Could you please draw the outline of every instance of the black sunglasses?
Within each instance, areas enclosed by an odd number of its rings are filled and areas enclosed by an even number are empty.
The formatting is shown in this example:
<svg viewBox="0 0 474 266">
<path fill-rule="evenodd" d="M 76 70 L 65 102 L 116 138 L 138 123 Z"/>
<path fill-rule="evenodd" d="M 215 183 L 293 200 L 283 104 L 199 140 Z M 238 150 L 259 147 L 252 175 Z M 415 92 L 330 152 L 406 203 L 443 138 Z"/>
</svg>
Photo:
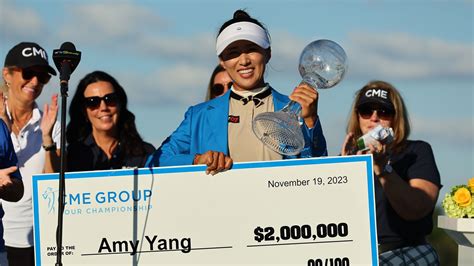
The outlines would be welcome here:
<svg viewBox="0 0 474 266">
<path fill-rule="evenodd" d="M 116 106 L 118 101 L 118 97 L 116 93 L 114 92 L 115 93 L 110 93 L 102 97 L 97 96 L 89 97 L 85 97 L 84 103 L 87 108 L 95 109 L 99 107 L 101 103 L 102 99 L 106 105 L 111 107 Z"/>
<path fill-rule="evenodd" d="M 211 88 L 212 95 L 216 96 L 221 95 L 224 91 L 225 87 L 224 86 L 223 84 L 217 83 L 218 84 L 214 84 Z M 226 87 L 226 88 L 230 88 L 232 86 L 232 82 L 230 82 L 225 85 Z"/>
<path fill-rule="evenodd" d="M 372 115 L 374 111 L 377 111 L 377 116 L 382 119 L 386 120 L 392 118 L 395 112 L 391 110 L 386 108 L 374 106 L 370 106 L 364 105 L 366 106 L 362 106 L 357 109 L 358 113 L 361 117 L 365 119 L 369 119 Z"/>
<path fill-rule="evenodd" d="M 51 77 L 52 76 L 48 73 L 44 71 L 39 71 L 31 68 L 27 68 L 21 69 L 23 68 L 17 68 L 17 70 L 21 70 L 22 74 L 22 78 L 25 80 L 30 80 L 34 78 L 32 77 L 37 77 L 38 81 L 43 84 L 44 84 L 48 83 Z"/>
</svg>

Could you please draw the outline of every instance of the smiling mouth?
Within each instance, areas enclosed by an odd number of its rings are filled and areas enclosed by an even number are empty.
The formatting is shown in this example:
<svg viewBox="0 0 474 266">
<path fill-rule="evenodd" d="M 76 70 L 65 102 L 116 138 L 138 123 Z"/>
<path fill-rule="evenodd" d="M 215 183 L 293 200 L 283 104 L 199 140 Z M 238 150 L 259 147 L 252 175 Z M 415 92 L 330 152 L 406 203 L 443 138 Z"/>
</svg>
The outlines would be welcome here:
<svg viewBox="0 0 474 266">
<path fill-rule="evenodd" d="M 105 115 L 107 116 L 102 116 L 97 118 L 102 121 L 107 120 L 107 121 L 112 119 L 112 116 L 110 115 Z"/>
<path fill-rule="evenodd" d="M 253 69 L 245 69 L 243 70 L 242 70 L 237 71 L 241 74 L 249 74 L 253 72 Z"/>
<path fill-rule="evenodd" d="M 36 90 L 34 88 L 28 87 L 23 87 L 22 90 L 28 93 L 36 93 Z"/>
</svg>

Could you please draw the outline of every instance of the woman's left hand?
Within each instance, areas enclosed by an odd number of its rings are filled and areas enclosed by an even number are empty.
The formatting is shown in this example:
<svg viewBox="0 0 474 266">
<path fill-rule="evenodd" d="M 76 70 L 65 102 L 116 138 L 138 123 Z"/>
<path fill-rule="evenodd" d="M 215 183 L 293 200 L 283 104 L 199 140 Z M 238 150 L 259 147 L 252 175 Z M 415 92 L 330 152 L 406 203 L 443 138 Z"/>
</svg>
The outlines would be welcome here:
<svg viewBox="0 0 474 266">
<path fill-rule="evenodd" d="M 356 154 L 357 150 L 352 146 L 352 144 L 354 141 L 353 133 L 351 132 L 349 132 L 346 136 L 341 149 L 341 155 L 344 156 Z"/>
<path fill-rule="evenodd" d="M 0 91 L 0 119 L 2 119 L 5 123 L 9 131 L 11 131 L 12 122 L 11 121 L 7 113 L 7 101 L 6 103 L 7 98 L 5 94 L 4 94 L 5 92 Z"/>
<path fill-rule="evenodd" d="M 316 124 L 317 118 L 318 100 L 319 96 L 317 90 L 313 88 L 307 84 L 302 83 L 297 86 L 289 97 L 292 100 L 300 104 L 302 108 L 301 116 L 304 120 L 307 127 L 312 128 Z"/>
<path fill-rule="evenodd" d="M 45 104 L 44 107 L 43 111 L 43 115 L 40 127 L 41 127 L 43 138 L 43 145 L 47 146 L 53 144 L 52 133 L 54 125 L 56 122 L 58 110 L 58 94 L 53 94 L 51 104 Z"/>
</svg>

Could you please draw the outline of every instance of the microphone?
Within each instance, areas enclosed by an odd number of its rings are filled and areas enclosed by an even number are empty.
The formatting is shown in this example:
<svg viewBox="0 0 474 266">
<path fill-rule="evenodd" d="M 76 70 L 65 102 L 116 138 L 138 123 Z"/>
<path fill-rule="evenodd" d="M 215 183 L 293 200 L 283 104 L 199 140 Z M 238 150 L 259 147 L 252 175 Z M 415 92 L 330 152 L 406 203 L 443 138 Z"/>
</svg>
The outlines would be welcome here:
<svg viewBox="0 0 474 266">
<path fill-rule="evenodd" d="M 73 43 L 69 42 L 64 42 L 59 49 L 53 50 L 53 59 L 56 66 L 60 74 L 60 79 L 61 83 L 69 81 L 70 75 L 75 69 L 79 63 L 81 58 L 81 52 L 77 51 Z"/>
<path fill-rule="evenodd" d="M 68 83 L 70 76 L 77 66 L 81 58 L 81 52 L 77 51 L 73 43 L 69 42 L 64 42 L 59 49 L 53 50 L 53 60 L 60 74 L 61 106 L 61 123 L 60 150 L 62 151 L 60 155 L 59 189 L 58 210 L 58 222 L 56 234 L 56 247 L 59 251 L 62 249 L 63 231 L 63 224 L 65 187 L 66 151 L 66 120 L 67 112 L 66 114 Z M 56 266 L 62 266 L 62 253 L 58 251 L 56 257 L 57 257 Z"/>
</svg>

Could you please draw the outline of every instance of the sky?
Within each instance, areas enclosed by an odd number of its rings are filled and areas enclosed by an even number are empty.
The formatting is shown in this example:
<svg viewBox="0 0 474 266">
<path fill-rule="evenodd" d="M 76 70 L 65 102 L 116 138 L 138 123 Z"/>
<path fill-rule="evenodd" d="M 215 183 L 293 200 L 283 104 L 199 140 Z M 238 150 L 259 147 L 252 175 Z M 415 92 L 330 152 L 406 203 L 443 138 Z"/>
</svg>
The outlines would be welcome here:
<svg viewBox="0 0 474 266">
<path fill-rule="evenodd" d="M 209 77 L 218 60 L 215 54 L 215 40 L 220 26 L 231 17 L 235 9 L 244 9 L 268 27 L 272 42 L 272 57 L 267 67 L 265 80 L 282 93 L 289 94 L 301 80 L 297 70 L 299 54 L 308 43 L 318 39 L 330 39 L 342 46 L 347 54 L 349 68 L 343 80 L 333 88 L 319 90 L 319 115 L 328 144 L 329 155 L 337 156 L 344 138 L 349 111 L 356 91 L 370 80 L 382 80 L 392 83 L 401 93 L 407 106 L 412 127 L 411 139 L 425 140 L 432 146 L 443 183 L 439 203 L 452 186 L 466 183 L 469 178 L 474 177 L 474 112 L 473 108 L 474 60 L 474 0 L 431 1 L 425 0 L 406 1 L 368 0 L 257 0 L 250 1 L 193 0 L 79 0 L 0 0 L 0 58 L 4 58 L 9 49 L 21 41 L 36 41 L 51 54 L 64 42 L 71 41 L 82 54 L 82 58 L 69 83 L 69 101 L 80 79 L 94 70 L 103 70 L 115 77 L 126 90 L 129 98 L 129 109 L 135 114 L 138 129 L 143 138 L 157 147 L 181 122 L 188 107 L 204 100 Z M 47 102 L 54 93 L 59 93 L 59 78 L 53 78 L 43 91 L 38 103 Z"/>
</svg>

